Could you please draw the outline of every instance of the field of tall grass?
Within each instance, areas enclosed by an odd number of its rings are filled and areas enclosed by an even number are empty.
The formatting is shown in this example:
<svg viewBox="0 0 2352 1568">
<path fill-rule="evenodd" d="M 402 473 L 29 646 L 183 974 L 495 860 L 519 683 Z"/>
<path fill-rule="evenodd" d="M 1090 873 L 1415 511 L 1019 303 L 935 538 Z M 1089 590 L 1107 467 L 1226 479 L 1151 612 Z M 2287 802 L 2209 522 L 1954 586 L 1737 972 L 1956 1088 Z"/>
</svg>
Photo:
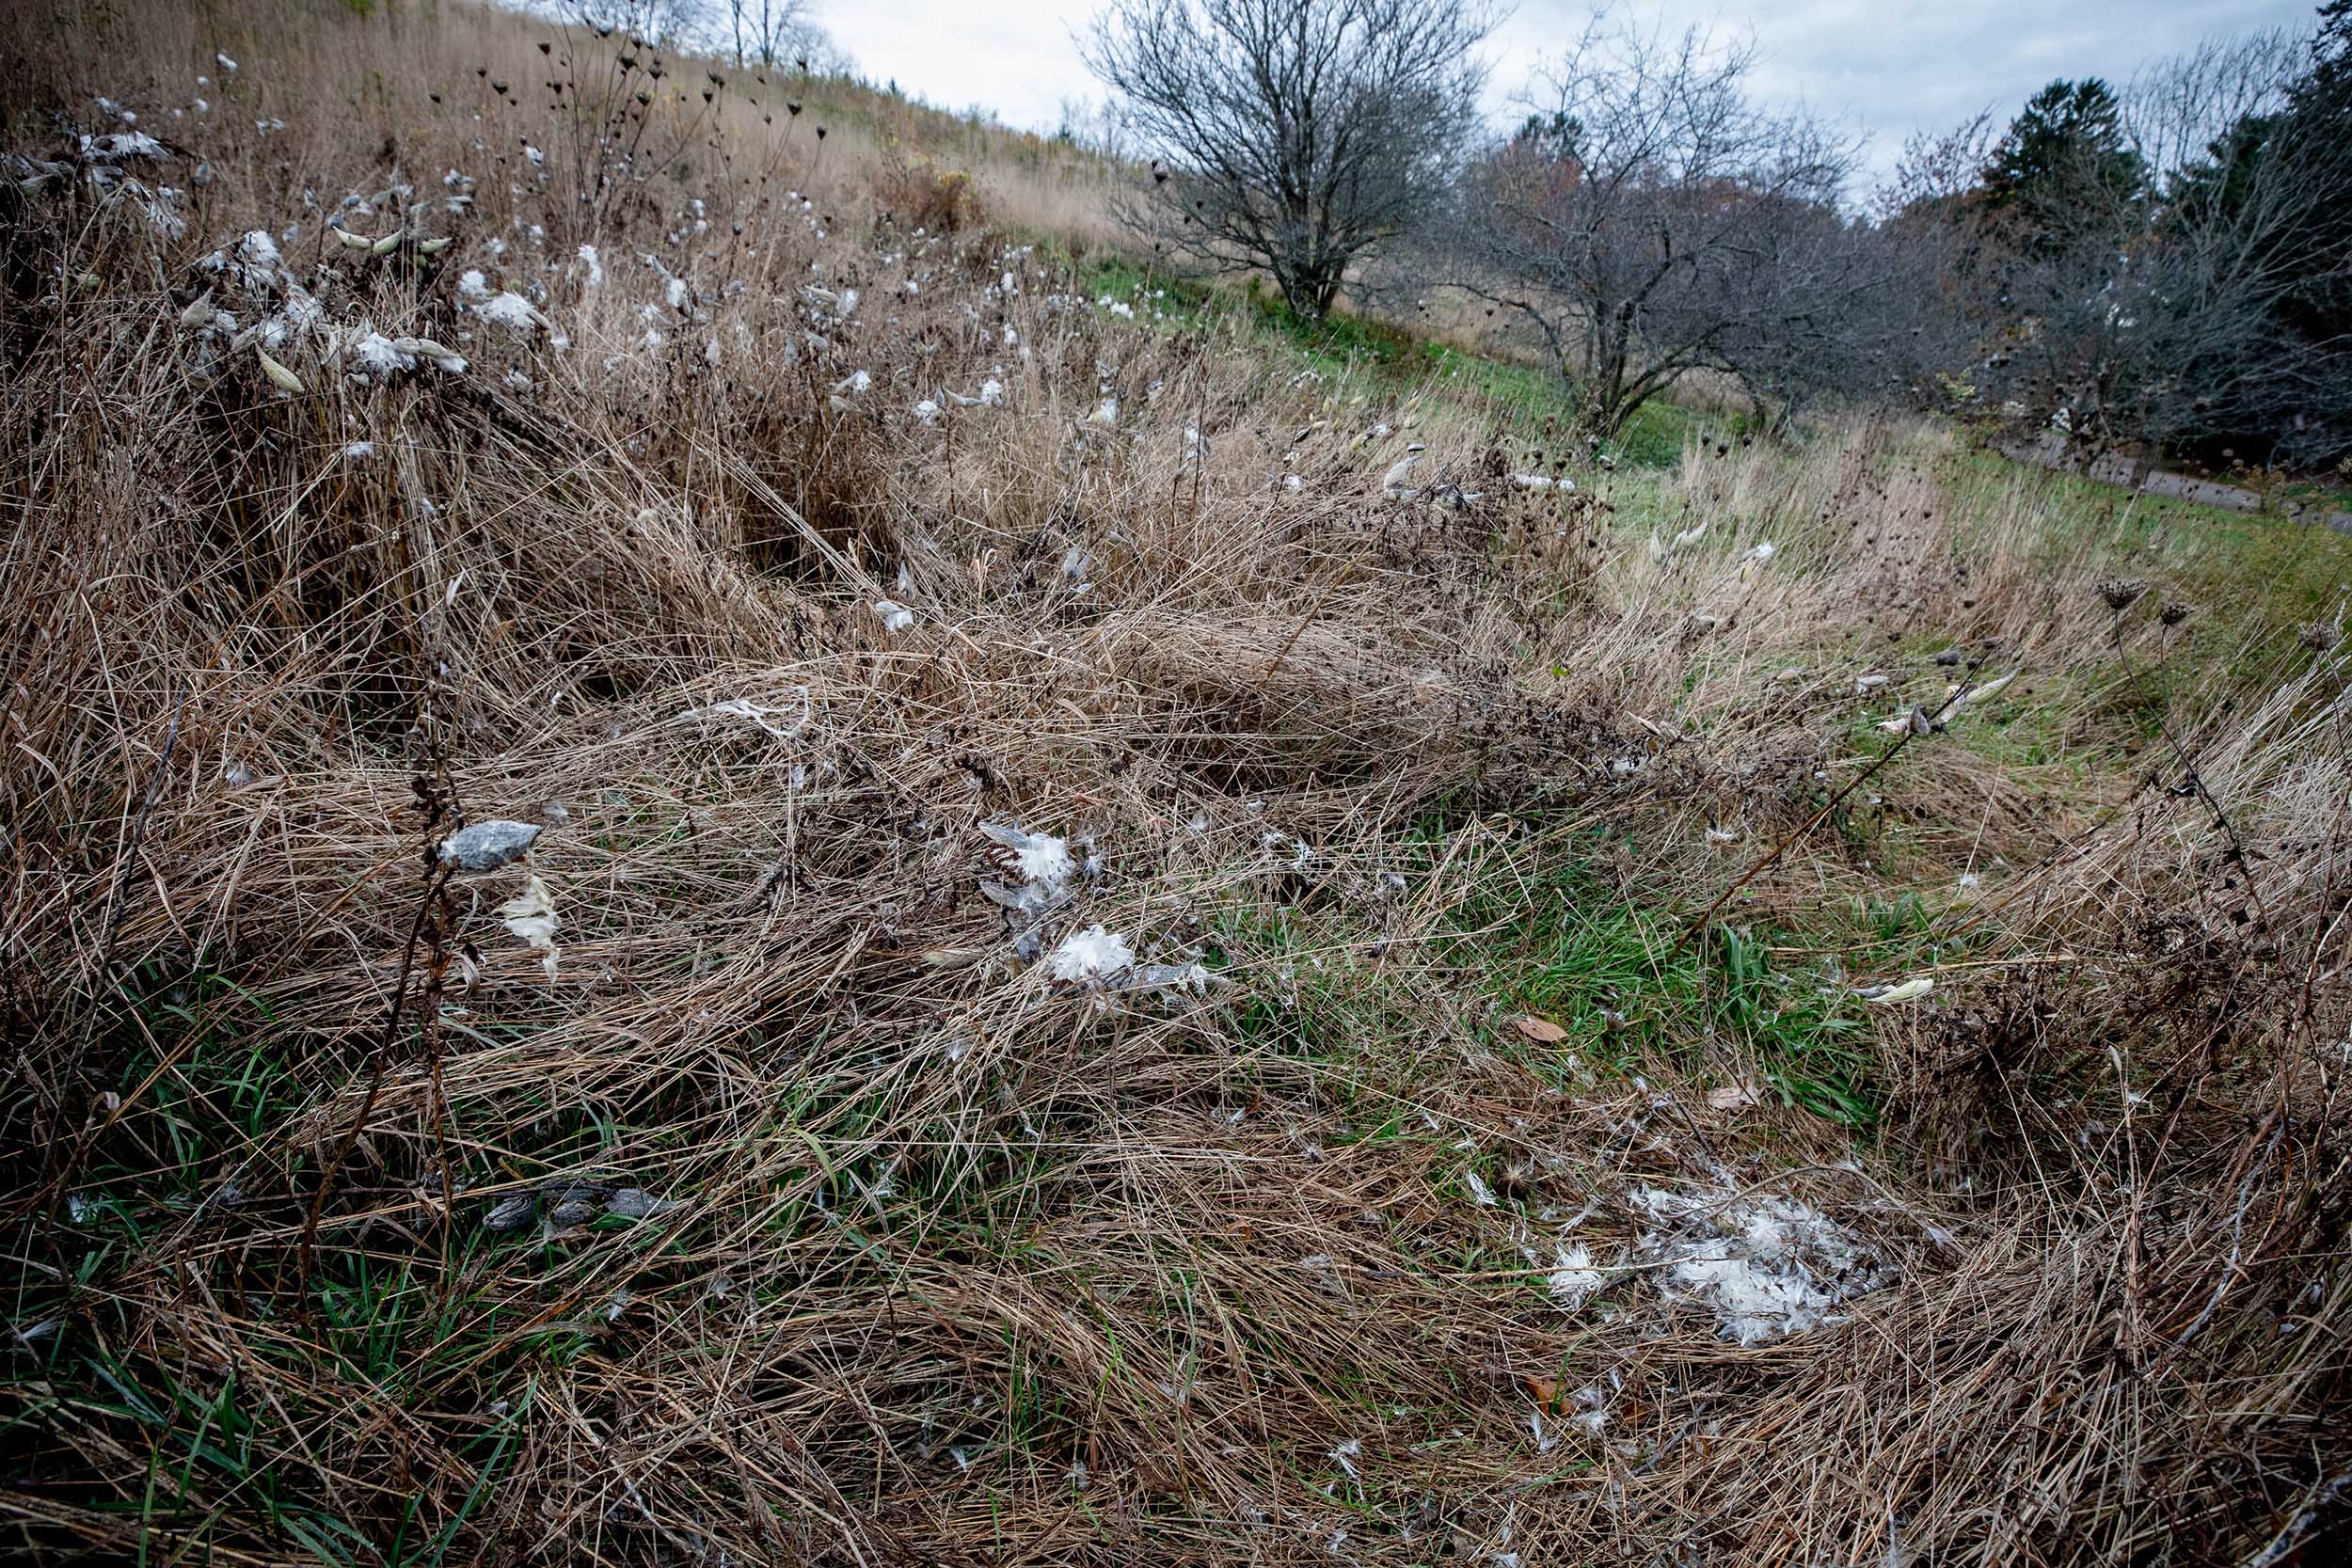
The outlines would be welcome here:
<svg viewBox="0 0 2352 1568">
<path fill-rule="evenodd" d="M 1936 427 L 1857 415 L 1772 442 L 1684 408 L 1613 451 L 1578 439 L 1533 372 L 1358 325 L 1305 339 L 1246 301 L 1104 257 L 1103 170 L 857 98 L 465 6 L 128 1 L 13 9 L 0 205 L 0 613 L 5 625 L 0 1538 L 43 1560 L 276 1563 L 640 1562 L 2317 1563 L 2348 1504 L 2345 1073 L 2352 1065 L 2351 540 L 2020 469 Z"/>
</svg>

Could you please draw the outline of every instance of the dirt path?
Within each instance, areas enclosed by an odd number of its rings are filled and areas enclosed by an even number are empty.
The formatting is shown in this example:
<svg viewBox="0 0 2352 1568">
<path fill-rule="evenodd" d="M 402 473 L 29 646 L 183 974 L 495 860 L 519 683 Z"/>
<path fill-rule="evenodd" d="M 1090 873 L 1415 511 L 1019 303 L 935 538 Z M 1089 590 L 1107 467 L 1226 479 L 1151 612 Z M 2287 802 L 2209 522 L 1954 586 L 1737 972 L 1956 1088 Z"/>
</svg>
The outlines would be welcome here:
<svg viewBox="0 0 2352 1568">
<path fill-rule="evenodd" d="M 2249 514 L 2275 510 L 2291 520 L 2326 526 L 2337 531 L 2352 533 L 2352 512 L 2329 511 L 2290 504 L 2275 508 L 2261 493 L 2237 485 L 2153 467 L 2143 469 L 2130 454 L 2109 451 L 2088 462 L 2056 433 L 2048 433 L 2033 442 L 2003 442 L 1998 449 L 2010 458 L 2145 493 Z"/>
</svg>

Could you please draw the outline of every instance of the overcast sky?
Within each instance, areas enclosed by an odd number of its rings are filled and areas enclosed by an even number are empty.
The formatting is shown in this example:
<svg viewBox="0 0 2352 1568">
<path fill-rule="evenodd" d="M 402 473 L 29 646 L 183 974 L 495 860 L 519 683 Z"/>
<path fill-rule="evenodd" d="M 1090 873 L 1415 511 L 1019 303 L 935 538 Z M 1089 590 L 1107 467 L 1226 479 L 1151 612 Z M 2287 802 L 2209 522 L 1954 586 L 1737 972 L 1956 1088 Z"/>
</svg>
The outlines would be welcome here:
<svg viewBox="0 0 2352 1568">
<path fill-rule="evenodd" d="M 1871 163 L 1883 171 L 1913 129 L 1946 129 L 1990 106 L 2004 118 L 2036 88 L 2058 75 L 2126 78 L 2142 63 L 2187 47 L 2201 37 L 2307 23 L 2316 8 L 2310 0 L 1790 0 L 1754 8 L 1688 0 L 1635 0 L 1617 8 L 1636 20 L 1710 25 L 1728 37 L 1751 29 L 1764 53 L 1756 80 L 1759 97 L 1807 102 L 1872 131 Z M 1099 96 L 1070 38 L 1097 8 L 1091 0 L 817 0 L 818 17 L 866 74 L 950 109 L 984 106 L 1011 125 L 1049 132 L 1057 125 L 1063 98 Z M 1499 117 L 1543 56 L 1556 54 L 1592 10 L 1573 0 L 1523 0 L 1488 43 Z"/>
</svg>

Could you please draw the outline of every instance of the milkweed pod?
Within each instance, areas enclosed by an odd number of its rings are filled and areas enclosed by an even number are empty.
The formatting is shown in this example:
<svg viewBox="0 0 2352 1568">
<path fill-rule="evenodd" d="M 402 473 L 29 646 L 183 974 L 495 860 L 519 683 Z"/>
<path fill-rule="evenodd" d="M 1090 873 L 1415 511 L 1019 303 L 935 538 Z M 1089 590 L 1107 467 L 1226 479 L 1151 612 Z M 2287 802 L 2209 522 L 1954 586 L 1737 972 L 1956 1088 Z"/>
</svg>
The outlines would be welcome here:
<svg viewBox="0 0 2352 1568">
<path fill-rule="evenodd" d="M 212 290 L 207 290 L 179 314 L 181 327 L 191 330 L 199 329 L 210 321 L 214 311 L 214 295 Z"/>
<path fill-rule="evenodd" d="M 2018 671 L 1959 693 L 1951 705 L 1955 710 L 1969 704 L 1987 701 L 1997 695 L 2017 678 Z"/>
<path fill-rule="evenodd" d="M 286 392 L 299 394 L 306 390 L 304 384 L 292 371 L 270 356 L 266 351 L 257 348 L 256 353 L 264 373 L 273 384 Z"/>
<path fill-rule="evenodd" d="M 437 255 L 449 246 L 451 239 L 446 236 L 421 241 L 416 247 L 421 254 L 428 256 Z"/>
<path fill-rule="evenodd" d="M 393 346 L 401 353 L 437 360 L 448 359 L 459 357 L 453 351 L 430 339 L 405 337 L 393 340 Z"/>
<path fill-rule="evenodd" d="M 342 245 L 347 248 L 358 250 L 371 250 L 375 243 L 373 238 L 346 230 L 338 229 L 334 231 Z"/>
<path fill-rule="evenodd" d="M 402 238 L 402 230 L 396 230 L 387 235 L 373 242 L 371 248 L 373 253 L 379 256 L 390 253 L 397 247 Z"/>
</svg>

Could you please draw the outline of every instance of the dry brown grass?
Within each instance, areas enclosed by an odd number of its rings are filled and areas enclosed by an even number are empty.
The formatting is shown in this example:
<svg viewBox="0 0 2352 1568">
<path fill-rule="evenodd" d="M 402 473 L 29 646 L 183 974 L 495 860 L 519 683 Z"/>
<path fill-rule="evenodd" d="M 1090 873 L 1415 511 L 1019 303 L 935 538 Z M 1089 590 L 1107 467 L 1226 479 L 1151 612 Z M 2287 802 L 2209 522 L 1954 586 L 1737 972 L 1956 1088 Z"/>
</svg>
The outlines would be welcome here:
<svg viewBox="0 0 2352 1568">
<path fill-rule="evenodd" d="M 488 103 L 487 82 L 544 77 L 533 32 L 456 9 L 376 19 L 256 4 L 217 39 L 165 6 L 9 40 L 35 71 L 8 150 L 54 161 L 105 91 L 185 150 L 129 171 L 184 190 L 185 234 L 161 235 L 119 182 L 25 164 L 0 200 L 7 726 L 5 910 L 8 1530 L 25 1552 L 158 1560 L 2111 1562 L 2291 1560 L 2343 1518 L 2347 859 L 2346 662 L 2255 601 L 2165 627 L 2156 608 L 2210 557 L 2194 532 L 2079 516 L 2046 475 L 1987 477 L 1934 433 L 1860 422 L 1799 451 L 1697 443 L 1679 472 L 1518 490 L 1531 437 L 1450 388 L 1318 378 L 1237 320 L 1158 332 L 1089 306 L 1037 254 L 870 206 L 867 175 L 734 85 L 666 108 L 596 186 L 601 54 L 551 39 L 588 116 Z M 1835 1321 L 1745 1345 L 1662 1290 L 1674 1242 L 1762 1196 L 1814 1205 L 1868 1259 Z M 1208 994 L 1054 983 L 979 890 L 1003 823 L 1090 840 L 1101 863 L 1036 935 L 1106 926 L 1149 961 L 1209 963 Z M 279 248 L 322 314 L 278 347 L 300 394 L 183 311 L 209 287 L 245 328 L 287 303 L 278 270 L 245 288 L 197 269 L 215 247 L 294 226 Z M 1800 1083 L 1817 1048 L 1865 1063 L 1882 1119 L 1856 1129 L 1741 1085 Z M 1806 832 L 1890 741 L 1872 721 L 2015 670 L 2019 683 L 1902 751 Z M 431 855 L 460 819 L 544 822 L 527 864 L 452 878 Z M 467 369 L 354 379 L 359 325 L 453 347 Z M 411 183 L 354 229 L 453 242 L 361 261 L 321 231 L 339 200 Z M 495 912 L 532 878 L 559 913 L 553 971 Z M 526 293 L 550 325 L 506 335 L 466 301 L 463 274 Z M 575 1189 L 645 1188 L 676 1205 L 647 1221 L 559 1212 Z M 1477 491 L 1460 511 L 1383 495 L 1382 473 L 1417 439 L 1415 484 Z M 170 119 L 215 47 L 242 63 L 207 117 Z M 1924 974 L 1931 1001 L 1873 1009 L 1852 986 Z M 1605 1279 L 1582 1301 L 1548 1287 L 1572 1243 Z M 1715 929 L 1684 940 L 1688 918 L 1753 869 Z M 517 1233 L 484 1222 L 514 1196 L 536 1200 Z M 2121 614 L 2099 584 L 2151 583 Z"/>
</svg>

